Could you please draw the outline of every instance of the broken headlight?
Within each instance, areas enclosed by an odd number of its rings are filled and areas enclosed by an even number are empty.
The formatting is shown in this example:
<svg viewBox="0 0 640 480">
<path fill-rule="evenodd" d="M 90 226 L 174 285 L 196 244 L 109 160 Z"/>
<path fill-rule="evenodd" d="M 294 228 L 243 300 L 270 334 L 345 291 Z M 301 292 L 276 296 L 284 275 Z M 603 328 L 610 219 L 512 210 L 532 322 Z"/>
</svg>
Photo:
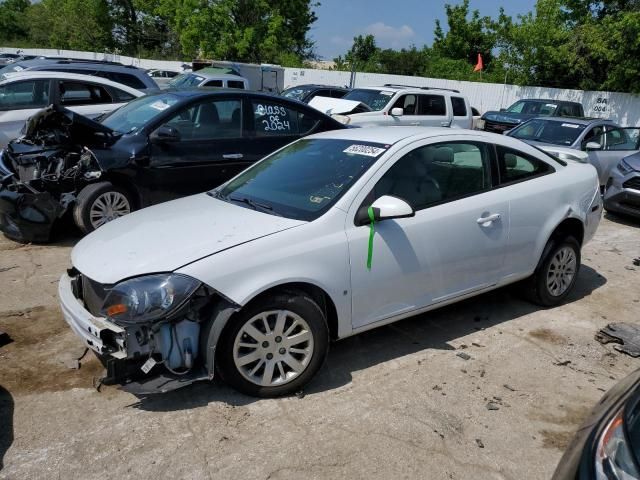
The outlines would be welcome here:
<svg viewBox="0 0 640 480">
<path fill-rule="evenodd" d="M 109 291 L 102 308 L 102 314 L 111 318 L 117 322 L 126 323 L 138 323 L 156 320 L 166 317 L 183 305 L 199 287 L 201 283 L 193 278 L 179 274 L 154 274 L 124 281 L 116 285 Z"/>
</svg>

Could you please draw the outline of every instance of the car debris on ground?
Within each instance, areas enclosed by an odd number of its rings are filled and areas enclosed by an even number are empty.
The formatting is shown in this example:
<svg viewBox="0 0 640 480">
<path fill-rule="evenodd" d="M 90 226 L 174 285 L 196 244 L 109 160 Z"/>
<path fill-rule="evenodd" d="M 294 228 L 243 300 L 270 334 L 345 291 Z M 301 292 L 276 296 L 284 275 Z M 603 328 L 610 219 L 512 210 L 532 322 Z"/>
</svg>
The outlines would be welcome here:
<svg viewBox="0 0 640 480">
<path fill-rule="evenodd" d="M 595 339 L 602 344 L 615 343 L 620 344 L 614 346 L 614 349 L 633 357 L 640 357 L 640 325 L 625 323 L 611 323 L 595 334 Z"/>
</svg>

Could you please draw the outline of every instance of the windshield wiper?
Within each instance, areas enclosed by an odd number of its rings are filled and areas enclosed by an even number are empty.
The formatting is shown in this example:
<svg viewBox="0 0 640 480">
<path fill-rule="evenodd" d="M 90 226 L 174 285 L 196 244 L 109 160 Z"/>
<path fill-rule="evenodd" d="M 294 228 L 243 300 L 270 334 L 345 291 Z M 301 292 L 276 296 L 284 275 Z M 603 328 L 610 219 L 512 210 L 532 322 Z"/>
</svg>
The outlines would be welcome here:
<svg viewBox="0 0 640 480">
<path fill-rule="evenodd" d="M 227 199 L 235 202 L 244 203 L 250 206 L 255 210 L 259 210 L 260 209 L 264 210 L 273 211 L 273 207 L 269 205 L 263 204 L 250 199 L 246 197 L 239 198 L 228 196 Z"/>
</svg>

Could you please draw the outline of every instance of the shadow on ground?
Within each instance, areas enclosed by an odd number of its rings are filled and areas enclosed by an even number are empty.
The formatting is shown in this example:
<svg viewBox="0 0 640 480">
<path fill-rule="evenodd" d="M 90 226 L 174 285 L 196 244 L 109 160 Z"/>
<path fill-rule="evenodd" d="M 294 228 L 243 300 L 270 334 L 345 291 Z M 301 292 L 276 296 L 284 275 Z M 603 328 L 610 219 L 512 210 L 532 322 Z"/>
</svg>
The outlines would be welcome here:
<svg viewBox="0 0 640 480">
<path fill-rule="evenodd" d="M 339 388 L 351 382 L 353 372 L 369 368 L 378 364 L 419 352 L 431 350 L 454 350 L 450 342 L 477 331 L 505 323 L 531 313 L 541 308 L 519 298 L 517 286 L 500 289 L 462 302 L 369 331 L 332 344 L 326 363 L 317 376 L 305 389 L 305 394 L 311 394 Z M 258 400 L 236 392 L 218 380 L 211 384 L 205 382 L 164 394 L 144 397 L 130 407 L 153 411 L 172 411 L 204 406 L 211 402 L 220 402 L 235 406 L 245 405 Z M 588 266 L 583 265 L 574 289 L 566 303 L 571 303 L 586 297 L 606 283 L 607 279 Z"/>
<path fill-rule="evenodd" d="M 605 212 L 604 218 L 615 223 L 620 224 L 631 227 L 640 228 L 640 218 L 636 218 L 632 216 L 615 213 Z"/>
<path fill-rule="evenodd" d="M 13 424 L 13 419 L 14 403 L 13 398 L 9 392 L 5 388 L 0 385 L 0 471 L 4 468 L 3 460 L 6 453 L 12 444 L 14 439 Z"/>
</svg>

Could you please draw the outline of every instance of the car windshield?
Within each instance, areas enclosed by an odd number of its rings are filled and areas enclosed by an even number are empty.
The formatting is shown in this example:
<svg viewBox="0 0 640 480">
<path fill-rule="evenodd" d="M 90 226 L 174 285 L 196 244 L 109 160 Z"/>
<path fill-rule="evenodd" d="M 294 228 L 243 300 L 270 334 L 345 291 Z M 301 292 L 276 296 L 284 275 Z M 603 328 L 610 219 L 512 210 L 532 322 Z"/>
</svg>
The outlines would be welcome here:
<svg viewBox="0 0 640 480">
<path fill-rule="evenodd" d="M 544 116 L 549 115 L 553 115 L 558 106 L 557 104 L 538 101 L 518 101 L 509 107 L 506 111 L 510 113 L 530 114 Z"/>
<path fill-rule="evenodd" d="M 23 70 L 25 69 L 21 66 L 14 63 L 12 63 L 0 68 L 0 78 L 5 79 L 7 79 L 6 78 L 5 74 L 10 73 L 18 72 Z"/>
<path fill-rule="evenodd" d="M 297 100 L 301 100 L 313 89 L 309 87 L 292 87 L 287 89 L 282 92 L 282 96 L 293 99 Z"/>
<path fill-rule="evenodd" d="M 209 194 L 229 202 L 243 203 L 258 210 L 289 218 L 307 221 L 311 221 L 323 215 L 387 149 L 388 145 L 350 140 L 326 139 L 303 139 L 288 146 L 249 168 L 227 184 Z"/>
<path fill-rule="evenodd" d="M 185 73 L 175 77 L 168 83 L 169 87 L 176 88 L 184 88 L 196 86 L 200 84 L 205 78 L 201 76 L 190 73 Z"/>
<path fill-rule="evenodd" d="M 562 122 L 549 120 L 535 119 L 527 122 L 512 130 L 508 135 L 523 140 L 535 141 L 552 144 L 566 146 L 570 146 L 574 144 L 587 125 L 569 122 Z"/>
<path fill-rule="evenodd" d="M 367 105 L 373 111 L 379 111 L 383 109 L 394 95 L 394 91 L 371 89 L 354 89 L 344 96 L 343 99 L 361 102 Z"/>
<path fill-rule="evenodd" d="M 176 94 L 166 93 L 161 95 L 144 96 L 130 102 L 118 109 L 105 116 L 101 121 L 102 124 L 121 134 L 131 133 L 140 129 L 155 117 L 178 102 L 179 98 Z"/>
</svg>

